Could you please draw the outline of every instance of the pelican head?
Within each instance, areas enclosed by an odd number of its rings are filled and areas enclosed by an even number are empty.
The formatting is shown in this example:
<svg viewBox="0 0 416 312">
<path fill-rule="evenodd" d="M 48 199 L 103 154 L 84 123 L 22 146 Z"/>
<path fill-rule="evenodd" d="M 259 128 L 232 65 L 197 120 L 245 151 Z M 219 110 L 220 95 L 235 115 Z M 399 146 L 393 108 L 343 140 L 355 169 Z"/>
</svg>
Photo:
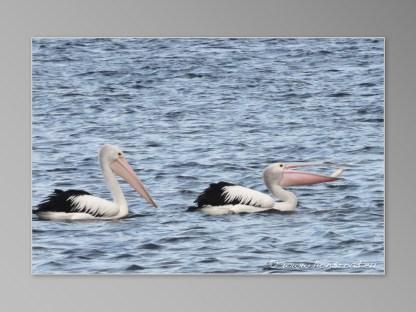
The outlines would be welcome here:
<svg viewBox="0 0 416 312">
<path fill-rule="evenodd" d="M 109 167 L 113 173 L 119 176 L 129 183 L 133 189 L 137 191 L 146 201 L 155 207 L 158 207 L 154 200 L 146 189 L 144 185 L 138 176 L 137 176 L 132 168 L 124 157 L 124 153 L 119 147 L 112 145 L 106 144 L 101 147 L 99 154 L 100 164 L 103 169 Z"/>
<path fill-rule="evenodd" d="M 341 174 L 343 170 L 339 169 L 330 176 L 322 175 L 323 174 L 310 173 L 296 170 L 297 168 L 302 167 L 314 167 L 312 166 L 321 167 L 329 166 L 333 167 L 333 165 L 329 165 L 320 163 L 290 164 L 280 163 L 281 162 L 270 165 L 266 167 L 263 173 L 264 180 L 267 182 L 271 182 L 272 181 L 283 187 L 301 185 L 307 185 L 333 181 L 337 180 L 339 175 Z"/>
</svg>

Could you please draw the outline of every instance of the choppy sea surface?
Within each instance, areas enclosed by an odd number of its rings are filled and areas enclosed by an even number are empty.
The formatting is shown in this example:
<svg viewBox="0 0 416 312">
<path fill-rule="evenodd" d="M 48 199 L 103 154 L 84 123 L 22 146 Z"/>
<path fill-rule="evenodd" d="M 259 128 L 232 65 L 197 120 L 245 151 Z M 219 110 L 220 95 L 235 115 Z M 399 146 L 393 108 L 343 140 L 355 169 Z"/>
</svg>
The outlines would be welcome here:
<svg viewBox="0 0 416 312">
<path fill-rule="evenodd" d="M 234 39 L 182 38 L 163 39 L 141 38 L 34 38 L 32 44 L 32 177 L 32 203 L 34 207 L 55 189 L 83 189 L 97 196 L 111 199 L 99 169 L 97 151 L 103 143 L 118 144 L 124 151 L 126 157 L 161 207 L 157 209 L 150 206 L 122 181 L 122 187 L 129 203 L 130 213 L 127 218 L 115 221 L 54 222 L 39 220 L 35 214 L 32 220 L 32 273 L 380 273 L 384 273 L 384 41 L 377 38 L 241 38 Z M 252 214 L 212 216 L 186 211 L 200 192 L 213 182 L 227 181 L 268 192 L 261 179 L 264 167 L 276 161 L 329 161 L 345 165 L 344 179 L 334 183 L 291 188 L 300 200 L 296 212 L 289 214 Z"/>
</svg>

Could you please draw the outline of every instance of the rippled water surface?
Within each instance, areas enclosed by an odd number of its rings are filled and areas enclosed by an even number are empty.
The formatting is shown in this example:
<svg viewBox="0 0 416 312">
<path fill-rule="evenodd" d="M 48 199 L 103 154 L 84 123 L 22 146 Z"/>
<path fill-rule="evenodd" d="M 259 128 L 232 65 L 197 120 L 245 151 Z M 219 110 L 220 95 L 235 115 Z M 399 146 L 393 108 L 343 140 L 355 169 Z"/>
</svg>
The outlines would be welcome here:
<svg viewBox="0 0 416 312">
<path fill-rule="evenodd" d="M 98 165 L 97 152 L 100 145 L 106 143 L 116 144 L 122 147 L 128 160 L 139 174 L 161 207 L 154 210 L 124 182 L 122 186 L 129 203 L 130 213 L 128 218 L 116 221 L 55 222 L 39 220 L 34 214 L 32 223 L 33 237 L 32 268 L 34 273 L 268 273 L 306 272 L 377 273 L 384 270 L 384 45 L 383 39 L 133 39 L 63 39 L 39 38 L 33 40 L 33 154 L 33 207 L 55 188 L 84 189 L 98 196 L 110 199 Z M 343 180 L 335 183 L 292 188 L 299 200 L 297 212 L 290 214 L 257 214 L 210 216 L 185 210 L 209 183 L 224 180 L 267 192 L 261 178 L 262 168 L 275 161 L 329 161 L 348 165 Z"/>
</svg>

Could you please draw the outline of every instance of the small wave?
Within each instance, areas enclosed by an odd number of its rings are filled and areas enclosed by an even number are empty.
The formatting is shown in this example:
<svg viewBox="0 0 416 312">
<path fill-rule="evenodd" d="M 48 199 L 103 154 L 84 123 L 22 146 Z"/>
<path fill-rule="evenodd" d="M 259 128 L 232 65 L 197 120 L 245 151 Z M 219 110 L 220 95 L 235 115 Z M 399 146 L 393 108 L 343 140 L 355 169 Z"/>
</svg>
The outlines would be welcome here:
<svg viewBox="0 0 416 312">
<path fill-rule="evenodd" d="M 146 86 L 142 84 L 137 83 L 133 85 L 132 84 L 132 88 L 137 89 L 141 89 L 146 88 Z"/>
<path fill-rule="evenodd" d="M 336 233 L 332 231 L 327 231 L 323 236 L 323 237 L 332 239 L 340 237 L 340 234 Z"/>
<path fill-rule="evenodd" d="M 106 255 L 106 252 L 103 251 L 98 249 L 94 249 L 90 251 L 87 255 L 87 256 L 92 257 L 102 256 Z"/>
<path fill-rule="evenodd" d="M 223 270 L 219 270 L 205 271 L 205 273 L 212 274 L 228 274 L 244 272 L 243 270 L 233 269 L 225 269 Z"/>
<path fill-rule="evenodd" d="M 333 183 L 335 184 L 329 184 L 325 185 L 325 188 L 332 189 L 336 189 L 340 191 L 346 190 L 350 190 L 357 189 L 358 187 L 358 185 L 354 184 L 337 184 Z"/>
<path fill-rule="evenodd" d="M 85 95 L 80 93 L 74 92 L 70 92 L 62 94 L 63 97 L 74 97 L 83 96 Z"/>
<path fill-rule="evenodd" d="M 385 204 L 384 200 L 373 200 L 373 201 L 375 204 L 377 208 L 384 208 Z"/>
<path fill-rule="evenodd" d="M 363 241 L 355 239 L 348 239 L 346 240 L 341 241 L 337 244 L 340 246 L 347 246 L 357 244 L 363 243 Z"/>
<path fill-rule="evenodd" d="M 168 224 L 179 224 L 183 222 L 184 221 L 178 220 L 176 220 L 172 219 L 174 220 L 164 221 L 166 222 L 162 222 L 160 223 L 165 225 Z"/>
<path fill-rule="evenodd" d="M 254 249 L 252 252 L 256 254 L 268 254 L 269 252 L 267 250 L 259 249 Z"/>
<path fill-rule="evenodd" d="M 192 78 L 190 79 L 195 78 L 203 78 L 204 76 L 203 74 L 193 73 L 188 73 L 184 76 L 187 78 Z"/>
<path fill-rule="evenodd" d="M 328 95 L 328 97 L 344 97 L 351 96 L 351 94 L 346 92 L 336 92 L 338 93 L 333 93 Z"/>
<path fill-rule="evenodd" d="M 219 262 L 219 260 L 217 258 L 213 257 L 208 257 L 210 258 L 206 258 L 198 261 L 198 263 L 210 263 Z"/>
<path fill-rule="evenodd" d="M 360 199 L 360 197 L 353 195 L 345 195 L 343 199 L 347 201 L 356 201 Z"/>
<path fill-rule="evenodd" d="M 172 237 L 164 238 L 160 239 L 160 242 L 165 243 L 173 243 L 187 241 L 192 240 L 198 238 L 194 236 L 179 236 L 177 237 Z"/>
<path fill-rule="evenodd" d="M 366 146 L 353 150 L 349 151 L 352 153 L 361 153 L 378 152 L 383 152 L 383 147 L 381 146 Z"/>
<path fill-rule="evenodd" d="M 327 55 L 335 53 L 334 52 L 326 50 L 320 50 L 318 53 L 322 55 Z"/>
<path fill-rule="evenodd" d="M 115 256 L 111 258 L 116 260 L 119 259 L 123 259 L 135 257 L 131 254 L 127 253 L 123 253 L 121 254 L 120 254 L 116 256 Z"/>
<path fill-rule="evenodd" d="M 317 244 L 319 245 L 314 245 L 308 248 L 311 249 L 320 249 L 325 248 L 325 246 L 321 244 Z"/>
<path fill-rule="evenodd" d="M 363 87 L 372 87 L 377 85 L 375 83 L 365 82 L 366 83 L 362 83 L 358 84 L 358 86 Z"/>
<path fill-rule="evenodd" d="M 291 247 L 283 249 L 288 252 L 297 254 L 306 253 L 306 251 L 305 250 L 301 250 Z"/>
<path fill-rule="evenodd" d="M 137 271 L 144 270 L 145 268 L 145 267 L 135 264 L 133 264 L 129 266 L 125 269 L 128 271 Z"/>
<path fill-rule="evenodd" d="M 188 195 L 196 195 L 200 193 L 197 191 L 182 189 L 178 192 L 181 194 Z"/>
<path fill-rule="evenodd" d="M 50 261 L 44 264 L 47 266 L 52 266 L 56 267 L 56 266 L 60 267 L 63 266 L 63 263 L 55 261 Z"/>
<path fill-rule="evenodd" d="M 334 211 L 331 209 L 318 209 L 320 210 L 316 210 L 310 211 L 311 214 L 316 215 L 325 215 L 329 213 L 331 213 Z"/>
<path fill-rule="evenodd" d="M 73 62 L 77 60 L 67 57 L 61 57 L 59 58 L 53 58 L 49 59 L 39 60 L 37 61 L 44 63 L 52 63 L 69 62 Z"/>
<path fill-rule="evenodd" d="M 159 142 L 153 141 L 149 141 L 145 143 L 147 147 L 159 147 L 163 145 Z"/>
<path fill-rule="evenodd" d="M 162 248 L 163 248 L 163 246 L 158 244 L 152 243 L 146 243 L 139 246 L 140 249 L 157 250 L 158 250 Z"/>
<path fill-rule="evenodd" d="M 121 73 L 117 71 L 107 70 L 100 70 L 98 71 L 89 71 L 77 74 L 75 75 L 79 77 L 86 76 L 100 75 L 108 77 L 110 77 Z"/>
<path fill-rule="evenodd" d="M 384 246 L 382 246 L 368 250 L 363 250 L 360 252 L 360 256 L 372 256 L 377 255 L 381 253 L 384 253 Z M 381 243 L 382 245 L 382 242 Z"/>
<path fill-rule="evenodd" d="M 164 115 L 168 118 L 175 118 L 183 115 L 185 113 L 182 111 L 172 111 L 168 112 Z"/>
<path fill-rule="evenodd" d="M 126 217 L 123 219 L 132 219 L 145 217 L 150 215 L 152 214 L 140 213 L 136 213 L 134 214 L 130 214 Z"/>
<path fill-rule="evenodd" d="M 378 123 L 382 123 L 384 122 L 384 118 L 360 118 L 362 119 L 357 119 L 357 121 L 362 122 L 368 122 L 373 123 L 371 122 Z"/>
<path fill-rule="evenodd" d="M 48 169 L 45 171 L 50 172 L 73 172 L 78 170 L 77 168 L 71 167 L 63 168 L 65 167 L 56 167 L 58 168 Z"/>
<path fill-rule="evenodd" d="M 48 250 L 48 248 L 41 246 L 34 246 L 33 245 L 32 250 L 46 250 L 44 251 Z"/>
<path fill-rule="evenodd" d="M 181 175 L 177 175 L 176 178 L 180 180 L 184 180 L 189 181 L 189 180 L 194 181 L 198 180 L 198 178 L 194 176 Z"/>
</svg>

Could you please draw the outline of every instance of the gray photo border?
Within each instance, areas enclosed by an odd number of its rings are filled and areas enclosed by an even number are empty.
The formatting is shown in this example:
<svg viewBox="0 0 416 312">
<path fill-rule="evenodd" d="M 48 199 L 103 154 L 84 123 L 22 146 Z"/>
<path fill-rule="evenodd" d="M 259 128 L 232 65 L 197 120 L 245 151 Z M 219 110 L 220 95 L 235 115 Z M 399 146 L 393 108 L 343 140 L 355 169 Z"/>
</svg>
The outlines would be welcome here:
<svg viewBox="0 0 416 312">
<path fill-rule="evenodd" d="M 192 311 L 249 311 L 256 309 L 263 311 L 304 311 L 389 311 L 396 309 L 411 311 L 416 302 L 414 294 L 415 276 L 413 265 L 416 255 L 413 242 L 416 230 L 413 224 L 416 212 L 412 204 L 414 162 L 416 151 L 413 136 L 416 130 L 414 97 L 416 41 L 416 2 L 409 0 L 386 1 L 368 0 L 357 1 L 327 0 L 304 1 L 298 0 L 264 0 L 260 1 L 236 0 L 165 0 L 121 1 L 99 0 L 63 2 L 49 0 L 27 1 L 4 0 L 0 5 L 0 29 L 3 41 L 0 51 L 2 98 L 0 120 L 2 178 L 0 184 L 2 197 L 1 274 L 2 272 L 0 311 L 68 311 L 72 310 L 111 311 L 117 310 Z M 26 212 L 31 208 L 30 141 L 31 137 L 30 90 L 31 37 L 40 36 L 171 36 L 175 37 L 190 36 L 262 36 L 281 37 L 306 36 L 385 37 L 385 104 L 385 160 L 385 164 L 386 272 L 385 276 L 133 276 L 30 276 L 31 218 Z"/>
</svg>

